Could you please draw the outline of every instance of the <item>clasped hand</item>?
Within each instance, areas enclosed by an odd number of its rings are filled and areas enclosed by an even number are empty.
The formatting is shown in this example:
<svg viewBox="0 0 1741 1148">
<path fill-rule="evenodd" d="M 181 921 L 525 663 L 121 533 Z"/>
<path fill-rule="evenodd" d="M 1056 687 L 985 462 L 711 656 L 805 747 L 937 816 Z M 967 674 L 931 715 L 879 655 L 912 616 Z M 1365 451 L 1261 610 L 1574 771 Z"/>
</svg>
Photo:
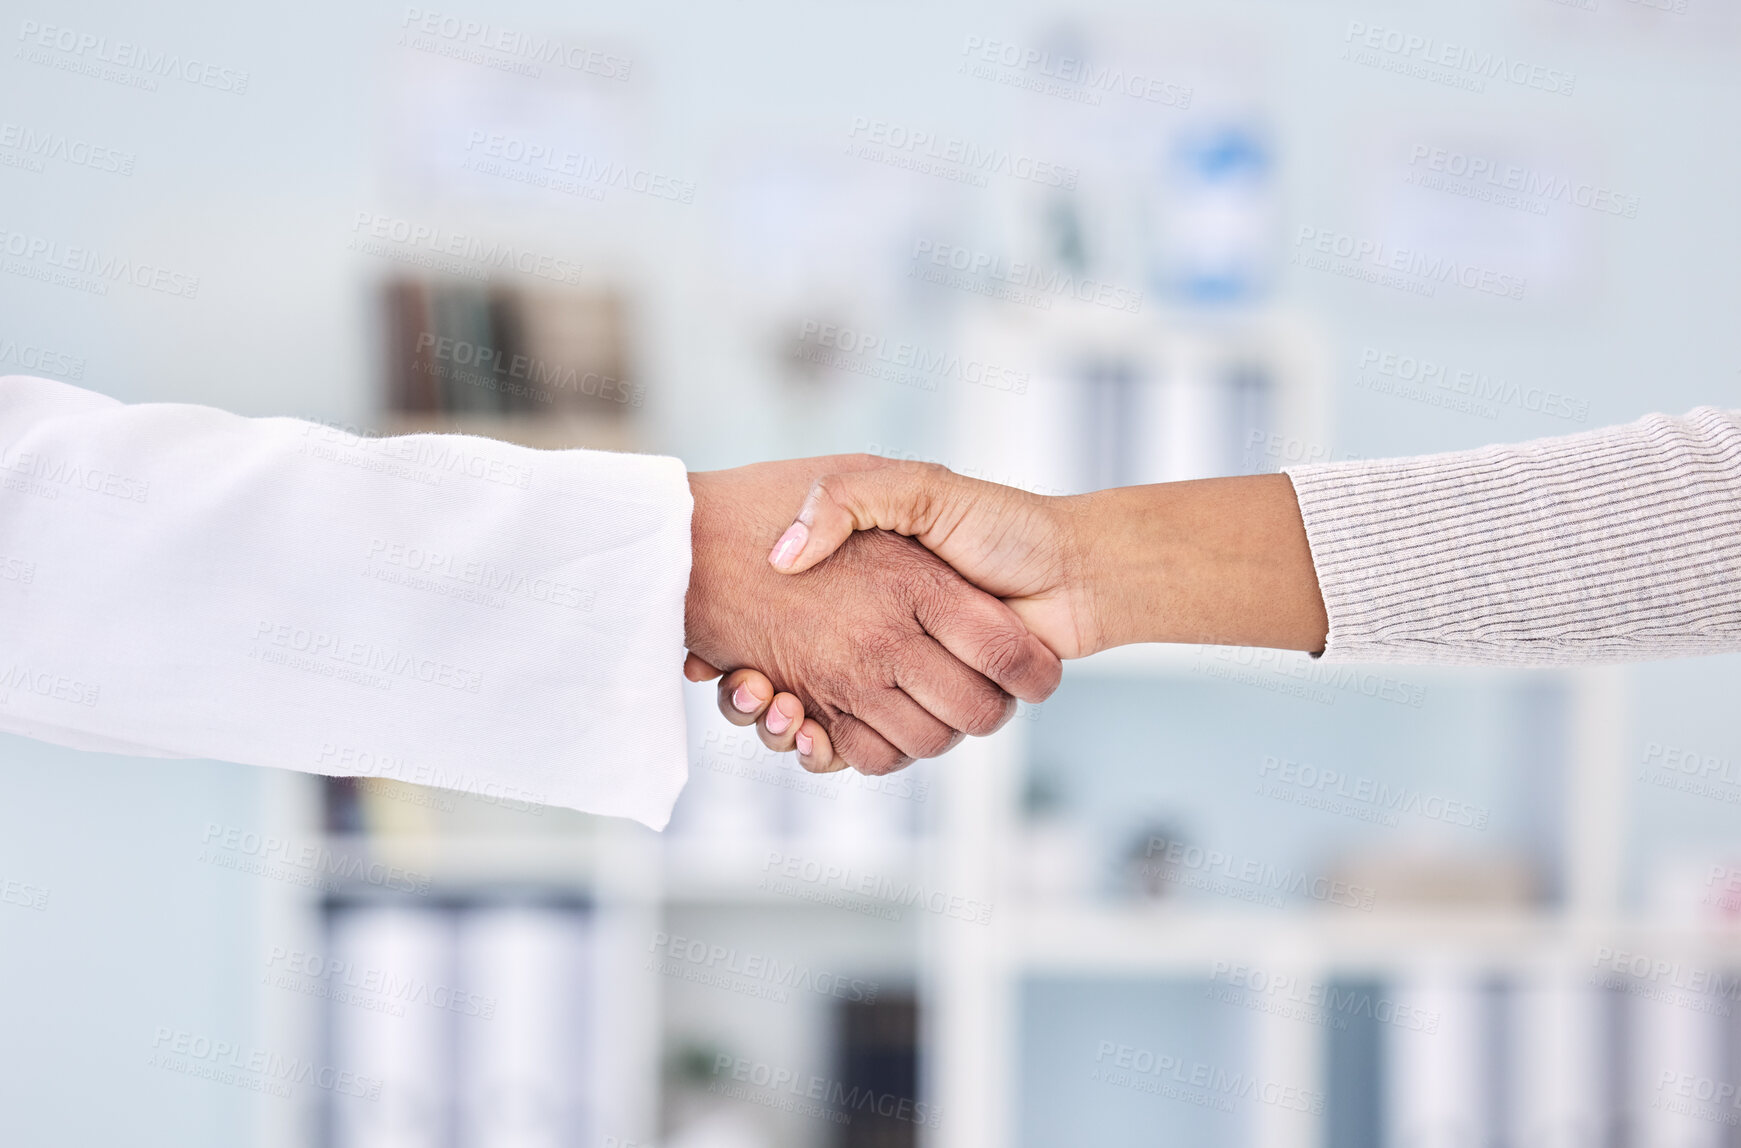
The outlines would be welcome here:
<svg viewBox="0 0 1741 1148">
<path fill-rule="evenodd" d="M 1014 713 L 1016 701 L 1042 702 L 1060 682 L 1060 657 L 1078 656 L 1097 640 L 1082 624 L 1087 613 L 1069 590 L 1074 557 L 1062 501 L 982 483 L 999 497 L 982 500 L 969 529 L 955 505 L 914 506 L 927 477 L 957 479 L 942 468 L 894 466 L 872 455 L 848 455 L 764 464 L 692 475 L 694 560 L 687 606 L 688 677 L 701 681 L 721 674 L 720 709 L 737 725 L 757 724 L 762 741 L 776 751 L 796 749 L 805 768 L 822 773 L 847 766 L 878 775 L 947 751 L 965 735 L 993 733 Z M 990 517 L 1005 520 L 1001 531 L 983 529 Z"/>
<path fill-rule="evenodd" d="M 989 734 L 1012 715 L 1016 698 L 1038 703 L 1058 685 L 1062 660 L 1133 642 L 1194 642 L 1322 651 L 1329 624 L 1296 494 L 1284 474 L 1215 478 L 1052 498 L 959 475 L 937 465 L 849 455 L 766 464 L 693 476 L 695 565 L 688 597 L 688 676 L 698 681 L 721 675 L 720 708 L 735 724 L 757 723 L 763 743 L 776 750 L 796 749 L 806 769 L 883 773 L 947 750 L 965 733 Z"/>
</svg>

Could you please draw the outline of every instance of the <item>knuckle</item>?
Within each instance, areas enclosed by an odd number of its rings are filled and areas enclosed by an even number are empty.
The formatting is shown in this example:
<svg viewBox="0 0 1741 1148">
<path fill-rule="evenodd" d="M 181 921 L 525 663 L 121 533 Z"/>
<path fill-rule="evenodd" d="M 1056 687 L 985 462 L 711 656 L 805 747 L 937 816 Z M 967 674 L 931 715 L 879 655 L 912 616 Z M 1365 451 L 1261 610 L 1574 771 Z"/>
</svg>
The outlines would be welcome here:
<svg viewBox="0 0 1741 1148">
<path fill-rule="evenodd" d="M 957 731 L 940 725 L 937 729 L 927 732 L 919 737 L 914 747 L 918 758 L 932 758 L 940 756 L 954 746 L 957 736 Z"/>
<path fill-rule="evenodd" d="M 843 497 L 846 492 L 846 485 L 842 475 L 832 473 L 822 476 L 814 481 L 815 490 L 827 496 L 830 500 L 842 505 L 846 505 Z"/>
<path fill-rule="evenodd" d="M 967 706 L 968 718 L 961 728 L 963 733 L 978 737 L 986 736 L 1000 729 L 1016 712 L 1016 698 L 992 687 L 985 686 L 975 688 Z"/>
<path fill-rule="evenodd" d="M 934 489 L 941 486 L 954 477 L 954 472 L 948 467 L 941 463 L 932 461 L 922 461 L 914 464 L 917 476 L 926 487 Z"/>
<path fill-rule="evenodd" d="M 932 561 L 927 551 L 903 556 L 898 563 L 890 562 L 891 568 L 898 570 L 897 590 L 921 618 L 945 618 L 959 613 L 965 603 L 970 602 L 975 591 L 951 568 L 939 561 Z"/>
<path fill-rule="evenodd" d="M 841 713 L 828 727 L 835 755 L 862 774 L 875 776 L 895 771 L 910 763 L 911 759 L 873 734 L 870 727 L 857 718 Z"/>
<path fill-rule="evenodd" d="M 862 775 L 879 776 L 898 771 L 911 764 L 914 758 L 891 748 L 878 747 L 862 754 L 862 762 L 854 762 L 854 766 Z"/>
<path fill-rule="evenodd" d="M 979 670 L 995 682 L 1008 682 L 1021 679 L 1030 672 L 1034 661 L 1032 649 L 1027 634 L 1007 626 L 1000 626 L 989 631 L 981 641 L 979 649 Z"/>
</svg>

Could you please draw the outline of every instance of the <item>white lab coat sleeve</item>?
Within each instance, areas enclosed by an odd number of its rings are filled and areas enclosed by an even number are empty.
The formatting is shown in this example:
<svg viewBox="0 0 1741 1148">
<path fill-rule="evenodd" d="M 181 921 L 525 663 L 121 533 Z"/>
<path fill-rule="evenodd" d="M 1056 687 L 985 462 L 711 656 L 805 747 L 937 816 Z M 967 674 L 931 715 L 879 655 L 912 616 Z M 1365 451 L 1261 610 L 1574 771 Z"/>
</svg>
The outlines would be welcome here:
<svg viewBox="0 0 1741 1148">
<path fill-rule="evenodd" d="M 579 450 L 541 451 L 459 434 L 366 438 L 301 420 L 249 418 L 179 403 L 129 405 L 55 381 L 17 376 L 0 379 L 0 729 L 76 748 L 156 756 L 207 758 L 333 775 L 374 776 L 635 819 L 661 829 L 687 776 L 681 669 L 692 506 L 684 469 L 675 459 Z"/>
</svg>

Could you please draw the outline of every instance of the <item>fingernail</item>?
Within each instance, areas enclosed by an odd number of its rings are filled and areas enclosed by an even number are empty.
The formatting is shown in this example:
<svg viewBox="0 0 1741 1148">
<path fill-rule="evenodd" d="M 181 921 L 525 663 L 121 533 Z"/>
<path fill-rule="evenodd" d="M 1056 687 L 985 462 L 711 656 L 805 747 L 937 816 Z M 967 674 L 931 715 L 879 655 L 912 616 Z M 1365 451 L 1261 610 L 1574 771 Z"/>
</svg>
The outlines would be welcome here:
<svg viewBox="0 0 1741 1148">
<path fill-rule="evenodd" d="M 748 690 L 747 685 L 740 685 L 732 695 L 732 702 L 735 708 L 744 713 L 753 713 L 760 705 L 759 700 Z"/>
<path fill-rule="evenodd" d="M 770 556 L 770 563 L 778 569 L 785 570 L 795 563 L 807 540 L 808 529 L 802 522 L 794 522 L 784 533 L 776 544 Z"/>
<path fill-rule="evenodd" d="M 782 733 L 791 726 L 792 718 L 783 712 L 778 705 L 774 705 L 769 710 L 766 716 L 766 724 L 769 732 L 777 735 Z"/>
<path fill-rule="evenodd" d="M 801 730 L 795 736 L 796 747 L 799 754 L 806 757 L 811 755 L 813 747 L 813 739 Z"/>
</svg>

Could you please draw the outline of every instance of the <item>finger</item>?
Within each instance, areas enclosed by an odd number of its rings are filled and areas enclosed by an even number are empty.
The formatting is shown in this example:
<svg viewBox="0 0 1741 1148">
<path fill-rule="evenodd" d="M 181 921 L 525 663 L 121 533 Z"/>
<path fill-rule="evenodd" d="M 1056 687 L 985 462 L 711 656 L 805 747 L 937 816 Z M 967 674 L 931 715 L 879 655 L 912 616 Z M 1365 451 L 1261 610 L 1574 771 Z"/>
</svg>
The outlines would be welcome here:
<svg viewBox="0 0 1741 1148">
<path fill-rule="evenodd" d="M 937 464 L 903 463 L 866 471 L 835 473 L 818 478 L 812 485 L 793 522 L 776 543 L 768 559 L 782 573 L 798 573 L 828 558 L 854 531 L 881 528 L 917 538 L 943 531 L 966 511 L 972 482 Z"/>
<path fill-rule="evenodd" d="M 800 764 L 808 771 L 815 773 L 830 773 L 846 768 L 847 762 L 835 756 L 828 732 L 814 719 L 806 719 L 795 733 L 795 746 Z"/>
<path fill-rule="evenodd" d="M 965 664 L 935 640 L 927 636 L 913 641 L 895 667 L 895 682 L 922 708 L 951 728 L 975 736 L 986 736 L 1000 728 L 1016 712 L 1016 700 L 983 675 Z"/>
<path fill-rule="evenodd" d="M 826 727 L 837 762 L 851 766 L 862 773 L 881 774 L 895 771 L 911 763 L 912 757 L 904 754 L 868 723 L 851 714 L 839 713 L 830 718 Z"/>
<path fill-rule="evenodd" d="M 721 713 L 734 725 L 745 726 L 755 723 L 774 696 L 775 690 L 767 677 L 754 669 L 745 668 L 734 671 L 722 678 L 718 690 L 717 703 Z"/>
<path fill-rule="evenodd" d="M 892 687 L 877 690 L 859 704 L 859 716 L 906 757 L 896 768 L 902 768 L 913 759 L 936 757 L 946 752 L 960 741 L 962 735 L 921 706 L 902 690 Z M 854 765 L 862 772 L 874 773 L 891 772 L 885 769 L 866 769 L 855 761 Z"/>
<path fill-rule="evenodd" d="M 1034 704 L 1045 700 L 1061 682 L 1062 666 L 1057 656 L 1024 626 L 1009 605 L 978 590 L 959 578 L 939 579 L 937 592 L 919 594 L 914 610 L 922 626 L 952 655 L 1015 697 Z"/>
<path fill-rule="evenodd" d="M 796 735 L 805 717 L 802 703 L 794 694 L 782 692 L 775 695 L 771 703 L 764 712 L 758 725 L 758 736 L 766 747 L 776 752 L 788 752 L 794 748 Z"/>
<path fill-rule="evenodd" d="M 684 665 L 684 674 L 689 681 L 696 682 L 711 680 L 719 676 L 723 672 L 692 653 L 687 653 Z"/>
</svg>

